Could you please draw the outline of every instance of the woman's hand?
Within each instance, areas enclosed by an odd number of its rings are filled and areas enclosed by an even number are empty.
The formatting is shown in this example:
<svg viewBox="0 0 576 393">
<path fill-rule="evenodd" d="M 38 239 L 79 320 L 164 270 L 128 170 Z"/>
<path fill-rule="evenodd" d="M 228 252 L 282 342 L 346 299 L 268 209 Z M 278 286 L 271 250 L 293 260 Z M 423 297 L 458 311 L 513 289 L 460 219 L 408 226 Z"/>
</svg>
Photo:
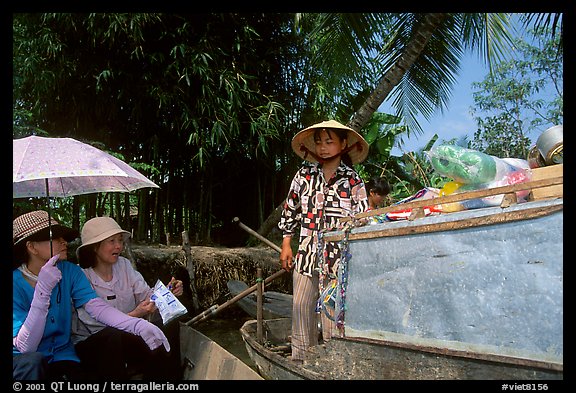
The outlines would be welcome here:
<svg viewBox="0 0 576 393">
<path fill-rule="evenodd" d="M 182 295 L 183 293 L 183 284 L 181 280 L 178 280 L 173 277 L 172 277 L 167 287 L 174 295 L 178 297 Z"/>
<path fill-rule="evenodd" d="M 59 259 L 58 253 L 48 260 L 42 267 L 38 275 L 38 279 L 36 285 L 36 291 L 47 300 L 50 298 L 51 293 L 54 288 L 62 278 L 62 274 L 56 265 Z"/>
<path fill-rule="evenodd" d="M 157 308 L 155 304 L 152 300 L 148 299 L 147 299 L 138 304 L 135 309 L 128 313 L 129 316 L 137 317 L 141 318 L 150 314 L 151 314 L 156 311 Z"/>
</svg>

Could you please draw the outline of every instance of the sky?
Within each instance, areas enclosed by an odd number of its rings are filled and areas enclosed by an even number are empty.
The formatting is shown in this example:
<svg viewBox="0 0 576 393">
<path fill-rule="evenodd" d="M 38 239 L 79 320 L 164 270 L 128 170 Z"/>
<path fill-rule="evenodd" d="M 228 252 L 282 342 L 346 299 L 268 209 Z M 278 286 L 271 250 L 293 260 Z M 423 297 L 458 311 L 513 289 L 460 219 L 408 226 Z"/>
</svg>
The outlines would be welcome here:
<svg viewBox="0 0 576 393">
<path fill-rule="evenodd" d="M 402 152 L 416 151 L 422 149 L 430 140 L 435 133 L 439 135 L 438 141 L 456 138 L 467 135 L 469 140 L 473 140 L 473 135 L 476 128 L 476 123 L 470 113 L 470 108 L 474 105 L 472 82 L 482 82 L 488 73 L 488 66 L 483 63 L 475 53 L 469 53 L 463 59 L 460 71 L 456 78 L 456 80 L 448 106 L 443 114 L 439 111 L 431 117 L 430 122 L 423 117 L 418 119 L 423 132 L 412 134 L 410 138 L 404 138 L 404 144 L 401 151 L 397 146 L 392 151 L 392 155 L 402 155 Z M 379 109 L 386 112 L 384 105 Z"/>
<path fill-rule="evenodd" d="M 451 97 L 443 114 L 439 111 L 428 120 L 423 117 L 417 118 L 422 129 L 422 133 L 415 133 L 409 138 L 404 138 L 403 148 L 394 147 L 391 155 L 400 156 L 405 152 L 416 151 L 423 149 L 435 133 L 439 136 L 437 144 L 443 140 L 457 139 L 466 135 L 469 141 L 473 140 L 475 131 L 477 127 L 476 122 L 470 114 L 470 108 L 474 106 L 472 82 L 482 82 L 488 74 L 489 70 L 488 66 L 479 56 L 477 52 L 467 51 L 464 55 L 459 73 L 456 77 L 455 84 L 451 93 Z M 527 135 L 534 145 L 543 130 L 534 130 Z M 385 113 L 395 113 L 385 101 L 378 110 Z M 519 28 L 520 34 L 526 37 L 525 33 Z M 531 44 L 537 45 L 536 41 Z"/>
</svg>

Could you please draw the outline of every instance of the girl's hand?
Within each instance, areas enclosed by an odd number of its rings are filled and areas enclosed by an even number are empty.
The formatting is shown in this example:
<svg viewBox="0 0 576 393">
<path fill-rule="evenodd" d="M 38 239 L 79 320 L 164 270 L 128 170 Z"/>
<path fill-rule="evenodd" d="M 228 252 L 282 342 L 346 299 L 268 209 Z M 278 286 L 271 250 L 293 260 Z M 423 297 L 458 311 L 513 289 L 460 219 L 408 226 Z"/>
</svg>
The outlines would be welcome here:
<svg viewBox="0 0 576 393">
<path fill-rule="evenodd" d="M 288 236 L 283 238 L 282 246 L 280 256 L 280 260 L 282 268 L 288 272 L 290 272 L 293 267 L 293 255 L 290 242 L 291 242 L 291 237 Z"/>
</svg>

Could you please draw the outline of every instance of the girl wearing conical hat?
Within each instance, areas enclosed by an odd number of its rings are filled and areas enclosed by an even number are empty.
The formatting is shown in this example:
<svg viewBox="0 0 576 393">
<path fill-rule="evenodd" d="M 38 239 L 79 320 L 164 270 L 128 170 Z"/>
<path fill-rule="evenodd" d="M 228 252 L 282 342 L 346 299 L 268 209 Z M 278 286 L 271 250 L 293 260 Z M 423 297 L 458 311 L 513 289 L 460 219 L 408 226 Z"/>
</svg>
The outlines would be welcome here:
<svg viewBox="0 0 576 393">
<path fill-rule="evenodd" d="M 340 258 L 340 251 L 338 244 L 328 243 L 322 251 L 324 257 L 321 261 L 318 256 L 319 232 L 341 229 L 340 219 L 368 210 L 368 199 L 364 183 L 352 166 L 366 159 L 369 146 L 362 136 L 352 129 L 333 120 L 328 120 L 311 126 L 297 133 L 292 140 L 292 150 L 306 161 L 293 177 L 278 227 L 283 233 L 283 239 L 280 260 L 283 269 L 289 271 L 293 270 L 293 305 L 291 345 L 293 361 L 302 363 L 306 349 L 318 343 L 318 324 L 317 307 L 320 289 L 336 281 Z M 328 313 L 320 313 L 322 325 L 322 337 L 325 341 L 331 338 L 335 323 Z M 297 252 L 294 256 L 290 244 L 293 237 L 299 229 L 299 243 Z"/>
</svg>

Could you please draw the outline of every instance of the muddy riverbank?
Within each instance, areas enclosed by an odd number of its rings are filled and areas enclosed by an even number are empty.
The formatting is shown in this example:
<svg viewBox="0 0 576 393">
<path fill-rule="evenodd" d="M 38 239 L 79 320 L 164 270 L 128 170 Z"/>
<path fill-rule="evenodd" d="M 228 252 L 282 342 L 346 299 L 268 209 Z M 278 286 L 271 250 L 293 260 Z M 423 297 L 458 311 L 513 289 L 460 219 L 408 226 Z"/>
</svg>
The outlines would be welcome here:
<svg viewBox="0 0 576 393">
<path fill-rule="evenodd" d="M 188 255 L 182 246 L 148 245 L 132 244 L 131 249 L 131 255 L 128 255 L 142 274 L 149 285 L 153 286 L 158 278 L 166 284 L 172 275 L 183 281 L 185 290 L 181 300 L 188 309 L 191 317 L 213 306 L 222 304 L 231 298 L 226 284 L 228 280 L 241 280 L 252 286 L 256 282 L 257 268 L 261 267 L 264 277 L 268 277 L 280 269 L 277 252 L 268 247 L 248 247 L 236 248 L 192 246 Z M 292 288 L 290 274 L 284 274 L 266 286 L 268 290 L 287 293 L 291 293 Z M 198 309 L 194 307 L 192 290 L 194 286 L 197 295 Z M 194 277 L 193 284 L 190 277 Z"/>
</svg>

